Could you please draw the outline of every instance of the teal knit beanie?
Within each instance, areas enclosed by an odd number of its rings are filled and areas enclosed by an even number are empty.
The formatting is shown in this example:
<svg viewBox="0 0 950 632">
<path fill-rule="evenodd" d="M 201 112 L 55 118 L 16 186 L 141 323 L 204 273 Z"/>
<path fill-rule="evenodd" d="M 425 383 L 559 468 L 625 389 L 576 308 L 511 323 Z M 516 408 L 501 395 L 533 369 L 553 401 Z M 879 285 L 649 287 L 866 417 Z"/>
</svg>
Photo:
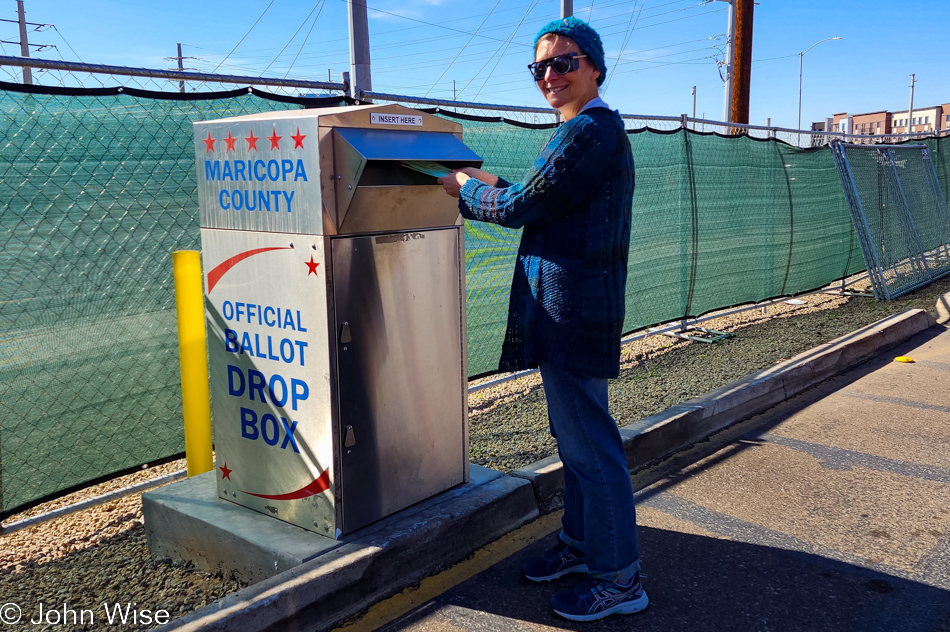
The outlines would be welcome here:
<svg viewBox="0 0 950 632">
<path fill-rule="evenodd" d="M 595 30 L 587 23 L 572 16 L 551 21 L 540 30 L 535 39 L 534 44 L 535 49 L 539 39 L 546 34 L 556 34 L 565 36 L 575 41 L 582 50 L 600 72 L 597 82 L 598 86 L 602 85 L 606 77 L 605 55 L 601 39 Z"/>
</svg>

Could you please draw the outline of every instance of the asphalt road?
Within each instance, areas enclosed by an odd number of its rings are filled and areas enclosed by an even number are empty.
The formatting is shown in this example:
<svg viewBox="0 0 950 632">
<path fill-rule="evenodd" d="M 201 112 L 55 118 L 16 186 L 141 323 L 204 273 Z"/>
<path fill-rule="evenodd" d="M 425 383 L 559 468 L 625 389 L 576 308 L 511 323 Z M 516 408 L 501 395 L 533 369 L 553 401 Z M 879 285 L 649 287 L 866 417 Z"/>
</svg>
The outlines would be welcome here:
<svg viewBox="0 0 950 632">
<path fill-rule="evenodd" d="M 476 553 L 472 558 L 372 608 L 343 629 L 424 632 L 554 630 L 721 631 L 849 631 L 950 632 L 950 332 L 939 326 L 870 361 L 649 470 L 635 474 L 641 554 L 651 606 L 642 614 L 613 616 L 596 623 L 573 623 L 560 618 L 549 608 L 548 597 L 577 580 L 569 576 L 548 584 L 533 584 L 520 578 L 520 562 L 555 544 L 559 515 L 548 515 Z M 910 356 L 915 363 L 894 362 L 895 356 Z"/>
</svg>

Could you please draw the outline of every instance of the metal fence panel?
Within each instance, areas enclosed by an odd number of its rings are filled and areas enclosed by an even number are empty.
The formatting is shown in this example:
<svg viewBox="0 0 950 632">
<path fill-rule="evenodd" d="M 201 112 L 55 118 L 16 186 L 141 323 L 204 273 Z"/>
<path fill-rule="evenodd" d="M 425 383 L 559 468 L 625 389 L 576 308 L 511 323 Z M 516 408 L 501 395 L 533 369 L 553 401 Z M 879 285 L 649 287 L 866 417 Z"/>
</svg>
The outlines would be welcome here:
<svg viewBox="0 0 950 632">
<path fill-rule="evenodd" d="M 892 299 L 923 285 L 950 271 L 950 217 L 929 149 L 926 145 L 859 145 L 834 142 L 833 149 L 841 181 L 846 193 L 876 296 L 880 299 Z"/>
</svg>

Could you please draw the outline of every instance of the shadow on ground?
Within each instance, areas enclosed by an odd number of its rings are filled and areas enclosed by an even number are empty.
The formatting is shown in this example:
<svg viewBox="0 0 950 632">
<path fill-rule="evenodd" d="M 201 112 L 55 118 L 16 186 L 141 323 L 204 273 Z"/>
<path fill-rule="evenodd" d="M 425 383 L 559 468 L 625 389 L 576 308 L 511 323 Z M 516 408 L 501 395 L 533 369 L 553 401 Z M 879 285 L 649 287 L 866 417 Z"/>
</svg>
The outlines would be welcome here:
<svg viewBox="0 0 950 632">
<path fill-rule="evenodd" d="M 556 544 L 556 535 L 549 536 L 465 582 L 431 602 L 382 628 L 386 632 L 401 630 L 447 630 L 512 631 L 541 629 L 674 632 L 733 631 L 950 632 L 950 591 L 809 554 L 684 533 L 641 527 L 639 531 L 646 578 L 643 582 L 652 602 L 648 610 L 635 615 L 613 616 L 593 624 L 567 622 L 553 613 L 547 601 L 554 592 L 568 589 L 578 580 L 571 575 L 541 586 L 530 583 L 520 578 L 520 562 Z"/>
</svg>

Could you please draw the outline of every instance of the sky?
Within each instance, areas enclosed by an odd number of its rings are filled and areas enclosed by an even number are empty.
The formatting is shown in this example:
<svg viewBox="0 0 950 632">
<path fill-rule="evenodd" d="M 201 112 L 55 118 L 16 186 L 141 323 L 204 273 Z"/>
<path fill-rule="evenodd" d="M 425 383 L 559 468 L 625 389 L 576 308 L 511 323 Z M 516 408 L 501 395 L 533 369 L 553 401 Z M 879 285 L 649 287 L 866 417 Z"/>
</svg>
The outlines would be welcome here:
<svg viewBox="0 0 950 632">
<path fill-rule="evenodd" d="M 799 65 L 802 61 L 802 127 L 836 114 L 908 109 L 910 73 L 916 73 L 914 109 L 950 102 L 950 76 L 945 70 L 946 21 L 950 11 L 945 0 L 909 0 L 899 3 L 874 0 L 762 0 L 755 6 L 750 123 L 795 128 L 798 120 Z M 182 43 L 185 68 L 237 75 L 339 80 L 340 73 L 349 69 L 347 0 L 168 0 L 145 2 L 141 0 L 25 0 L 26 21 L 51 25 L 28 33 L 34 57 L 147 68 L 175 67 L 176 43 Z M 560 16 L 560 0 L 367 0 L 374 91 L 449 99 L 455 94 L 459 100 L 545 107 L 525 65 L 533 60 L 532 42 L 541 25 Z M 590 22 L 602 35 L 607 56 L 608 80 L 600 95 L 623 114 L 666 115 L 693 114 L 692 86 L 697 88 L 696 115 L 721 121 L 724 91 L 718 62 L 725 61 L 726 2 L 703 0 L 574 0 L 574 15 Z M 0 54 L 19 55 L 17 24 L 0 21 Z M 16 0 L 2 0 L 1 19 L 16 21 Z M 19 81 L 16 69 L 0 68 L 0 80 Z"/>
</svg>

